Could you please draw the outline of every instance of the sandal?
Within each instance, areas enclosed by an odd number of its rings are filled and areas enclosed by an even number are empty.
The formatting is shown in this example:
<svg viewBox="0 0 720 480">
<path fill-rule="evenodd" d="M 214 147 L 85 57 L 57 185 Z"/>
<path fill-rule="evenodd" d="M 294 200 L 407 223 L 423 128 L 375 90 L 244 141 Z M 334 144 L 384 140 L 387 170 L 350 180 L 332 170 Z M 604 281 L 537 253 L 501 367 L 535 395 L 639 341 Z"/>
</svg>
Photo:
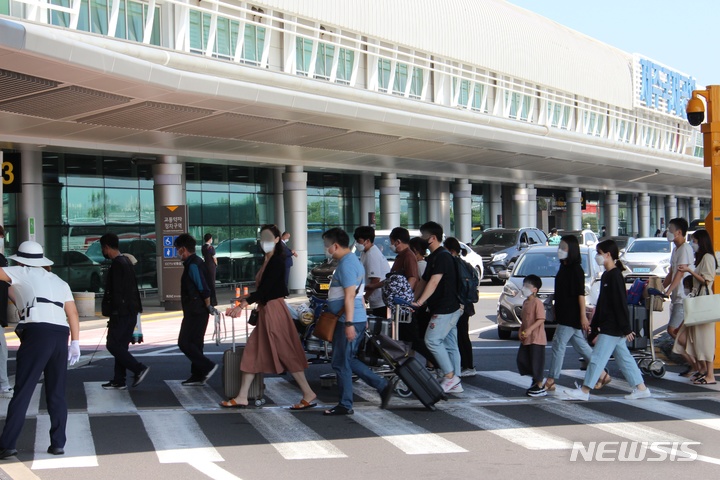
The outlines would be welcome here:
<svg viewBox="0 0 720 480">
<path fill-rule="evenodd" d="M 609 374 L 605 373 L 605 376 L 602 378 L 595 384 L 594 389 L 598 390 L 602 388 L 608 384 L 612 381 L 612 379 Z"/>
<path fill-rule="evenodd" d="M 297 404 L 292 405 L 292 406 L 288 408 L 291 410 L 302 410 L 315 407 L 317 406 L 316 399 L 318 398 L 314 398 L 312 402 L 309 402 L 303 399 Z"/>
<path fill-rule="evenodd" d="M 691 378 L 694 380 L 696 380 L 702 377 L 705 377 L 706 375 L 706 373 L 704 373 L 697 371 Z"/>
<path fill-rule="evenodd" d="M 696 385 L 713 385 L 718 383 L 716 382 L 708 382 L 704 376 L 702 377 L 700 377 L 693 381 L 692 383 Z"/>
<path fill-rule="evenodd" d="M 556 383 L 553 381 L 546 380 L 545 385 L 544 383 L 543 387 L 546 391 L 551 392 L 556 390 Z"/>
<path fill-rule="evenodd" d="M 688 377 L 690 377 L 690 375 L 693 371 L 692 367 L 691 366 L 687 366 L 687 368 L 681 372 L 680 371 L 679 376 Z"/>
<path fill-rule="evenodd" d="M 338 405 L 330 409 L 323 412 L 323 415 L 329 416 L 346 415 L 353 415 L 354 413 L 353 409 L 348 409 L 340 405 Z"/>
<path fill-rule="evenodd" d="M 239 404 L 233 397 L 232 399 L 225 401 L 221 401 L 219 405 L 224 408 L 247 408 L 250 406 L 247 404 Z"/>
</svg>

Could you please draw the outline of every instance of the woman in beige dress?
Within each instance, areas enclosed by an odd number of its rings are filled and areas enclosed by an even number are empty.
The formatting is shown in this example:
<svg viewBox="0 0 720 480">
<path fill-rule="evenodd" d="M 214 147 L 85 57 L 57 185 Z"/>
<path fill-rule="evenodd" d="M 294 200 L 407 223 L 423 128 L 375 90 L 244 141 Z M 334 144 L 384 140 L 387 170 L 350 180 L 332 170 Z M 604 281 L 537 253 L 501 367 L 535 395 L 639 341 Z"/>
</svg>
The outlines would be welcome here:
<svg viewBox="0 0 720 480">
<path fill-rule="evenodd" d="M 259 373 L 280 374 L 286 371 L 290 373 L 302 391 L 301 401 L 289 408 L 293 410 L 300 410 L 315 407 L 317 396 L 308 384 L 304 371 L 309 366 L 297 332 L 284 299 L 288 294 L 287 285 L 285 281 L 285 266 L 284 245 L 280 240 L 281 234 L 275 225 L 262 225 L 260 234 L 261 247 L 265 253 L 264 263 L 256 277 L 257 291 L 241 298 L 239 306 L 227 310 L 226 315 L 237 317 L 249 304 L 257 303 L 258 317 L 257 325 L 248 338 L 241 362 L 242 379 L 239 394 L 234 398 L 220 403 L 223 408 L 243 408 L 248 406 L 248 392 L 255 375 Z"/>
<path fill-rule="evenodd" d="M 713 367 L 715 350 L 715 322 L 699 325 L 689 326 L 684 328 L 686 332 L 685 350 L 688 355 L 697 361 L 698 372 L 692 382 L 697 385 L 707 385 L 716 383 Z M 677 269 L 682 272 L 689 272 L 693 278 L 693 291 L 696 296 L 712 293 L 717 263 L 713 249 L 713 245 L 707 230 L 698 230 L 693 233 L 693 239 L 691 245 L 695 253 L 695 266 L 693 270 L 682 265 Z"/>
</svg>

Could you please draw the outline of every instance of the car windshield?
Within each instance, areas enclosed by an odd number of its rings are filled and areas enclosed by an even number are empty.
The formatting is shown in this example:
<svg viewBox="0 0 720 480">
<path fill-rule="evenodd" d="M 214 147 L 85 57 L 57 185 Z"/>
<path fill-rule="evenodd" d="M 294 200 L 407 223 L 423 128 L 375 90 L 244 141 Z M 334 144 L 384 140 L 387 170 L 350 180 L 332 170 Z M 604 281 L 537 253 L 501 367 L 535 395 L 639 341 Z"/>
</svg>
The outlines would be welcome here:
<svg viewBox="0 0 720 480">
<path fill-rule="evenodd" d="M 374 240 L 373 244 L 378 247 L 387 260 L 392 261 L 395 259 L 396 255 L 390 248 L 390 243 L 389 236 L 385 235 L 377 235 Z M 356 248 L 354 253 L 359 257 L 361 253 Z"/>
<path fill-rule="evenodd" d="M 532 274 L 536 275 L 542 278 L 555 277 L 559 269 L 560 264 L 557 255 L 557 250 L 546 252 L 537 252 L 529 251 L 522 256 L 512 271 L 512 276 L 517 277 L 525 277 Z M 581 257 L 581 264 L 586 277 L 589 277 L 588 260 L 588 255 L 582 252 Z"/>
<path fill-rule="evenodd" d="M 647 241 L 637 240 L 627 247 L 626 253 L 671 253 L 671 243 L 666 241 Z"/>
<path fill-rule="evenodd" d="M 516 244 L 517 232 L 511 231 L 487 231 L 482 233 L 473 241 L 473 245 L 479 246 L 482 245 L 494 245 L 506 247 L 512 246 Z"/>
<path fill-rule="evenodd" d="M 257 240 L 250 238 L 243 239 L 234 239 L 222 242 L 216 247 L 216 255 L 221 254 L 225 254 L 241 252 L 254 253 L 258 253 Z"/>
</svg>

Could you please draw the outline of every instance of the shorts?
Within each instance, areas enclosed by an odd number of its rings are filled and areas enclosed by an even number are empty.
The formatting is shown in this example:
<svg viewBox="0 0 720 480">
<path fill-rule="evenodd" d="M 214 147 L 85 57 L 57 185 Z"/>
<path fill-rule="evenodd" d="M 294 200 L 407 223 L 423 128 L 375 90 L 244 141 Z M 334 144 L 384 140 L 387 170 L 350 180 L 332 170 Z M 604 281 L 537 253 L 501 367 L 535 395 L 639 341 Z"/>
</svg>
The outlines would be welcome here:
<svg viewBox="0 0 720 480">
<path fill-rule="evenodd" d="M 676 329 L 680 327 L 684 320 L 684 307 L 682 303 L 672 303 L 670 306 L 670 315 L 669 319 L 668 326 Z"/>
</svg>

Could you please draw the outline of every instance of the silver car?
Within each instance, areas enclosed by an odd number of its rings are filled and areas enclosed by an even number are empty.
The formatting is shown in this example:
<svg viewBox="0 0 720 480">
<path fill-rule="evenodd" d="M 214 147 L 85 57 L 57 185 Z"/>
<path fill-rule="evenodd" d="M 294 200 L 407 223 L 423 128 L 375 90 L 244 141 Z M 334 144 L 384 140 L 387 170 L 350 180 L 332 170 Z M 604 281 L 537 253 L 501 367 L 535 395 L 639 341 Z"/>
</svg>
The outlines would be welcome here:
<svg viewBox="0 0 720 480">
<path fill-rule="evenodd" d="M 509 272 L 504 274 L 508 277 L 498 301 L 497 308 L 497 315 L 498 335 L 500 339 L 509 339 L 512 332 L 520 329 L 522 305 L 526 297 L 522 295 L 521 290 L 524 279 L 527 275 L 534 274 L 540 277 L 542 281 L 542 286 L 538 293 L 538 297 L 545 303 L 546 315 L 545 327 L 548 339 L 552 339 L 557 323 L 554 314 L 554 280 L 560 265 L 557 256 L 558 246 L 537 246 L 529 249 L 520 256 L 517 262 Z M 600 284 L 599 280 L 604 269 L 594 261 L 595 247 L 580 246 L 581 258 L 581 264 L 585 274 L 586 305 L 588 312 L 592 310 L 597 301 Z"/>
<path fill-rule="evenodd" d="M 663 237 L 653 237 L 649 238 L 638 238 L 620 254 L 620 261 L 625 265 L 626 269 L 623 273 L 627 283 L 631 283 L 638 278 L 646 279 L 651 276 L 656 276 L 662 279 L 666 277 L 670 269 L 670 260 L 672 251 L 674 244 Z"/>
</svg>

